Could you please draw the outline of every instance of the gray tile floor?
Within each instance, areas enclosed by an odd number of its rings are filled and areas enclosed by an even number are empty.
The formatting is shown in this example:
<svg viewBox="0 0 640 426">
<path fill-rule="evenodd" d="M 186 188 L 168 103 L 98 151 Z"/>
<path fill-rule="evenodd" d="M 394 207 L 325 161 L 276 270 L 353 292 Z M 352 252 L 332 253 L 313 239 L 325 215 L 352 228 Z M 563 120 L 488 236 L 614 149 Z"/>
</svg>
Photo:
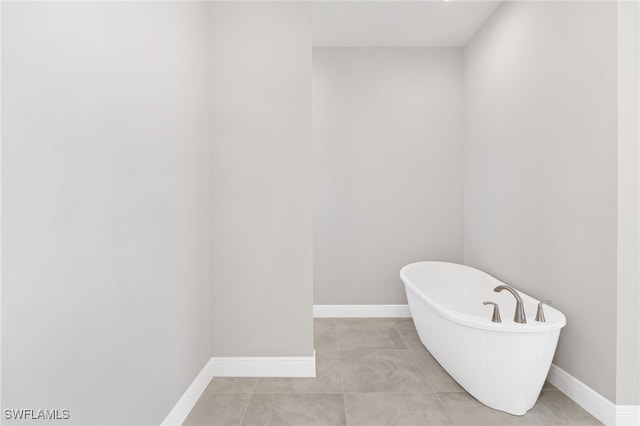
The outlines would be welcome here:
<svg viewBox="0 0 640 426">
<path fill-rule="evenodd" d="M 186 420 L 184 425 L 272 425 L 312 426 L 347 425 L 379 426 L 386 425 L 467 425 L 471 426 L 492 425 L 596 425 L 600 423 L 553 386 L 546 384 L 537 405 L 524 416 L 514 416 L 488 408 L 469 395 L 446 373 L 421 344 L 411 319 L 316 319 L 314 336 L 317 364 L 317 378 L 214 378 Z"/>
</svg>

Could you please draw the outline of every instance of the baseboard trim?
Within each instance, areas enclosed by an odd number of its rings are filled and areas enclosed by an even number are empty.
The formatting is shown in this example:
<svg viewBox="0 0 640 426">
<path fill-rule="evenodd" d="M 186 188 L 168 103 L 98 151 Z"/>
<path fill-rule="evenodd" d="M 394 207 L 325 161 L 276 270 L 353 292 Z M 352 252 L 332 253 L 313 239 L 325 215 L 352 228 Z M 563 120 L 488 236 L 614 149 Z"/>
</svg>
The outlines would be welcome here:
<svg viewBox="0 0 640 426">
<path fill-rule="evenodd" d="M 187 389 L 160 425 L 164 426 L 178 426 L 182 424 L 193 408 L 210 382 L 216 377 L 316 377 L 315 349 L 313 355 L 306 357 L 212 357 L 206 364 Z"/>
<path fill-rule="evenodd" d="M 161 424 L 163 426 L 177 426 L 182 424 L 191 411 L 214 376 L 214 367 L 213 358 L 208 361 L 172 409 Z"/>
<path fill-rule="evenodd" d="M 214 377 L 316 377 L 316 371 L 315 350 L 312 356 L 304 357 L 213 357 L 211 361 L 213 365 L 212 368 Z"/>
<path fill-rule="evenodd" d="M 616 405 L 616 426 L 635 426 L 640 425 L 640 405 Z"/>
<path fill-rule="evenodd" d="M 363 318 L 404 317 L 412 317 L 408 305 L 313 305 L 313 314 L 315 318 Z"/>
<path fill-rule="evenodd" d="M 624 405 L 616 405 L 600 394 L 561 368 L 552 363 L 547 380 L 575 402 L 596 418 L 606 425 L 618 426 L 629 425 L 640 425 L 640 406 Z"/>
</svg>

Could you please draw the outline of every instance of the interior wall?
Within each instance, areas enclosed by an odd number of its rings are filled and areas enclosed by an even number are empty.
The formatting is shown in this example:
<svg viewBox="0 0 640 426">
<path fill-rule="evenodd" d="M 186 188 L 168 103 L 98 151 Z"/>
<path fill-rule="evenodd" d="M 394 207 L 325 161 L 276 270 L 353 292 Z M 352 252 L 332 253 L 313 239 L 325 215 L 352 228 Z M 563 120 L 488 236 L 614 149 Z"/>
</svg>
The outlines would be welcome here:
<svg viewBox="0 0 640 426">
<path fill-rule="evenodd" d="M 214 356 L 309 356 L 313 353 L 312 330 L 313 277 L 312 268 L 311 139 L 311 5 L 303 2 L 215 2 L 211 4 L 210 27 L 210 52 L 212 148 L 210 159 L 212 210 L 211 222 Z"/>
<path fill-rule="evenodd" d="M 2 409 L 69 409 L 69 419 L 58 424 L 160 424 L 211 355 L 210 298 L 208 281 L 206 224 L 209 216 L 206 200 L 207 100 L 207 12 L 203 3 L 2 2 Z"/>
<path fill-rule="evenodd" d="M 640 405 L 640 314 L 638 308 L 640 304 L 640 207 L 640 151 L 639 147 L 640 131 L 640 4 L 636 2 L 620 1 L 618 5 L 618 276 L 617 299 L 617 375 L 616 404 Z"/>
<path fill-rule="evenodd" d="M 409 263 L 428 259 L 461 262 L 463 254 L 463 199 L 462 140 L 463 136 L 462 49 L 456 48 L 313 48 L 314 231 L 314 304 L 404 304 L 406 297 L 399 276 L 400 268 Z"/>
<path fill-rule="evenodd" d="M 616 392 L 617 178 L 616 2 L 504 2 L 464 49 L 466 112 L 465 180 L 465 263 L 483 270 L 541 300 L 551 300 L 567 317 L 554 362 L 610 400 L 615 401 Z"/>
</svg>

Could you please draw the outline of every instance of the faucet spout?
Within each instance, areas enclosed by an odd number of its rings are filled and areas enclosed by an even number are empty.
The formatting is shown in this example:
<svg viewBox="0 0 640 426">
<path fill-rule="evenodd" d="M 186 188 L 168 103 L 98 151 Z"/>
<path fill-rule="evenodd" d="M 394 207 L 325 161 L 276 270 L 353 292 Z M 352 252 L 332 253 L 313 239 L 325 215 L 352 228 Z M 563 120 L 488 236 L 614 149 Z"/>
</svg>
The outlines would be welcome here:
<svg viewBox="0 0 640 426">
<path fill-rule="evenodd" d="M 516 290 L 512 287 L 507 285 L 500 285 L 494 288 L 494 292 L 501 292 L 502 290 L 506 290 L 512 294 L 516 299 L 516 307 L 514 317 L 514 322 L 519 323 L 526 323 L 526 318 L 524 310 L 523 302 L 520 296 Z"/>
</svg>

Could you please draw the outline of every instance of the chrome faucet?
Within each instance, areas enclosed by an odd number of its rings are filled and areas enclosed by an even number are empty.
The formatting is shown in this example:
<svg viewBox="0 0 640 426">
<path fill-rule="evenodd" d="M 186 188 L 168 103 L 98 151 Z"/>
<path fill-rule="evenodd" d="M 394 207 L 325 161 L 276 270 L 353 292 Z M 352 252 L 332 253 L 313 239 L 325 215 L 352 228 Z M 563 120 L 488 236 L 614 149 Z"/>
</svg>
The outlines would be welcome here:
<svg viewBox="0 0 640 426">
<path fill-rule="evenodd" d="M 523 302 L 520 296 L 514 288 L 510 286 L 506 285 L 500 285 L 494 288 L 494 292 L 501 292 L 502 290 L 506 290 L 510 292 L 516 299 L 516 307 L 514 317 L 514 322 L 519 323 L 526 323 L 526 318 L 523 305 Z"/>
</svg>

